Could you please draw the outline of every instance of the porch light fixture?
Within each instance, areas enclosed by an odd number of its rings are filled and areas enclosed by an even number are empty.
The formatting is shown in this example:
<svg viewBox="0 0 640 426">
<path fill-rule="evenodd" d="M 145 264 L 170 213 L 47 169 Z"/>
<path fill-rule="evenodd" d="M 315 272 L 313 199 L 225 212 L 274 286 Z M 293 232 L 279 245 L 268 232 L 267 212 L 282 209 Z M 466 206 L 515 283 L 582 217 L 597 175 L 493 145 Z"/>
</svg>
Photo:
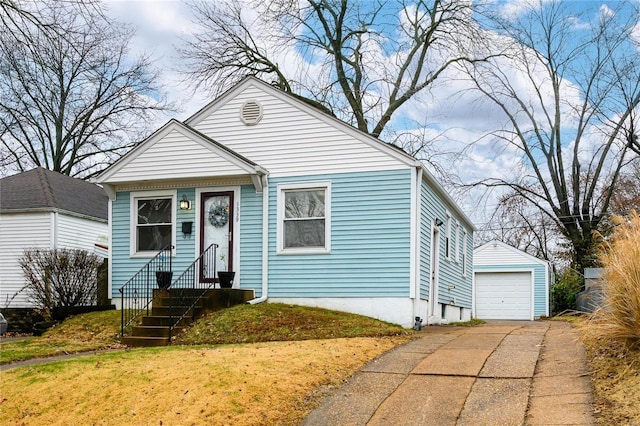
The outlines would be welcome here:
<svg viewBox="0 0 640 426">
<path fill-rule="evenodd" d="M 435 220 L 435 226 L 438 227 L 442 226 L 444 223 L 443 221 L 437 218 Z"/>
<path fill-rule="evenodd" d="M 179 205 L 181 210 L 190 210 L 191 208 L 191 202 L 188 200 L 186 195 L 183 195 L 182 200 L 180 200 Z"/>
</svg>

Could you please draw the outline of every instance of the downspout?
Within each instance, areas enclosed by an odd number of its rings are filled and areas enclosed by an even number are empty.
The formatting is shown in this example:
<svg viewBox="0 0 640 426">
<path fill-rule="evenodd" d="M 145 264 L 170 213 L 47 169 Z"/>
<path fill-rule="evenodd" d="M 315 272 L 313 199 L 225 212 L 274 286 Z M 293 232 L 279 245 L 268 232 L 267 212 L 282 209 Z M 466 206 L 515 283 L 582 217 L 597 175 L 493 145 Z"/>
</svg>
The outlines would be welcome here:
<svg viewBox="0 0 640 426">
<path fill-rule="evenodd" d="M 263 216 L 262 218 L 263 222 L 262 245 L 262 287 L 261 296 L 248 301 L 249 304 L 256 304 L 264 302 L 268 299 L 268 288 L 269 252 L 269 194 L 268 179 L 267 175 L 262 175 L 262 186 Z"/>
</svg>

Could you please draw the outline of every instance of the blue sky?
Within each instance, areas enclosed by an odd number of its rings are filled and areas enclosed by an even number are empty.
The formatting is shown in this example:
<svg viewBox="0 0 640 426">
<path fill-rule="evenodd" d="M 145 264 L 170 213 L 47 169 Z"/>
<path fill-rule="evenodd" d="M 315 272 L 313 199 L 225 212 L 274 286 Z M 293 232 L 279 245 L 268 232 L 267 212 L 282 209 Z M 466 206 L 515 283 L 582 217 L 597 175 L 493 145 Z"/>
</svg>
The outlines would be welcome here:
<svg viewBox="0 0 640 426">
<path fill-rule="evenodd" d="M 129 23 L 136 28 L 137 33 L 131 44 L 132 53 L 146 52 L 151 54 L 160 70 L 170 99 L 178 103 L 183 110 L 174 118 L 185 119 L 212 99 L 206 93 L 193 93 L 177 71 L 180 60 L 175 47 L 181 43 L 180 37 L 188 36 L 193 27 L 190 22 L 190 8 L 182 1 L 128 1 L 108 0 L 109 14 L 118 20 Z M 461 86 L 449 84 L 436 84 L 433 89 L 418 96 L 415 101 L 403 108 L 403 114 L 395 119 L 396 126 L 416 127 L 413 131 L 425 133 L 434 137 L 446 130 L 447 149 L 472 141 L 481 140 L 502 118 L 495 107 L 467 93 L 460 93 Z M 476 177 L 489 176 L 497 177 L 510 175 L 519 165 L 512 152 L 506 151 L 487 155 L 491 147 L 491 140 L 486 138 L 486 147 L 479 143 L 479 149 L 463 168 L 468 173 Z M 620 5 L 615 1 L 595 1 L 567 1 L 566 5 L 578 14 L 588 12 L 587 18 L 595 18 L 597 14 Z M 496 1 L 494 7 L 505 17 L 517 18 L 528 0 Z M 475 211 L 476 202 L 471 196 L 461 201 L 466 211 Z M 578 32 L 585 22 L 577 18 L 571 23 Z M 477 223 L 481 223 L 484 219 L 475 214 L 470 214 Z M 158 117 L 159 126 L 171 117 Z M 519 71 L 511 70 L 516 79 Z M 640 41 L 640 27 L 636 32 Z M 489 208 L 496 201 L 488 201 Z M 292 58 L 297 54 L 292 52 Z M 449 166 L 444 162 L 443 167 Z"/>
</svg>

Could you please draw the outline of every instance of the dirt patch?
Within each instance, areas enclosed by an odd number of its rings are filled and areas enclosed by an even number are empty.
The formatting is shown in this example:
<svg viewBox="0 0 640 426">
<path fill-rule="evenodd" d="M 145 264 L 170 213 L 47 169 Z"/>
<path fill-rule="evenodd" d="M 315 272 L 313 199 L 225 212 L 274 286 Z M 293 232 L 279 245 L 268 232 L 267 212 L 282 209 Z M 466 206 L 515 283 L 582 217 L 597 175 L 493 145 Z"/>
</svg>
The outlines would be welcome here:
<svg viewBox="0 0 640 426">
<path fill-rule="evenodd" d="M 135 350 L 83 358 L 68 362 L 26 367 L 4 372 L 0 388 L 0 416 L 7 425 L 80 424 L 117 425 L 124 424 L 169 425 L 212 424 L 221 425 L 298 424 L 319 401 L 312 396 L 320 386 L 337 386 L 370 360 L 405 341 L 408 337 L 384 337 L 262 343 L 199 348 L 177 347 Z"/>
</svg>

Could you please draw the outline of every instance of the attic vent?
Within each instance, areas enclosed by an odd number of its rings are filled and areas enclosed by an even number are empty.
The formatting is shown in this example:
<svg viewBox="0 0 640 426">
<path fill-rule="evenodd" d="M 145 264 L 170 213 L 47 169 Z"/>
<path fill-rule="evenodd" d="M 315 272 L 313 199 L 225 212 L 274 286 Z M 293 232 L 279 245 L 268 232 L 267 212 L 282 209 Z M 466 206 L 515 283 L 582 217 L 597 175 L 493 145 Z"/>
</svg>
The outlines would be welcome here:
<svg viewBox="0 0 640 426">
<path fill-rule="evenodd" d="M 242 107 L 240 116 L 243 123 L 248 126 L 257 124 L 261 120 L 262 116 L 262 107 L 257 101 L 251 100 L 245 102 Z"/>
</svg>

